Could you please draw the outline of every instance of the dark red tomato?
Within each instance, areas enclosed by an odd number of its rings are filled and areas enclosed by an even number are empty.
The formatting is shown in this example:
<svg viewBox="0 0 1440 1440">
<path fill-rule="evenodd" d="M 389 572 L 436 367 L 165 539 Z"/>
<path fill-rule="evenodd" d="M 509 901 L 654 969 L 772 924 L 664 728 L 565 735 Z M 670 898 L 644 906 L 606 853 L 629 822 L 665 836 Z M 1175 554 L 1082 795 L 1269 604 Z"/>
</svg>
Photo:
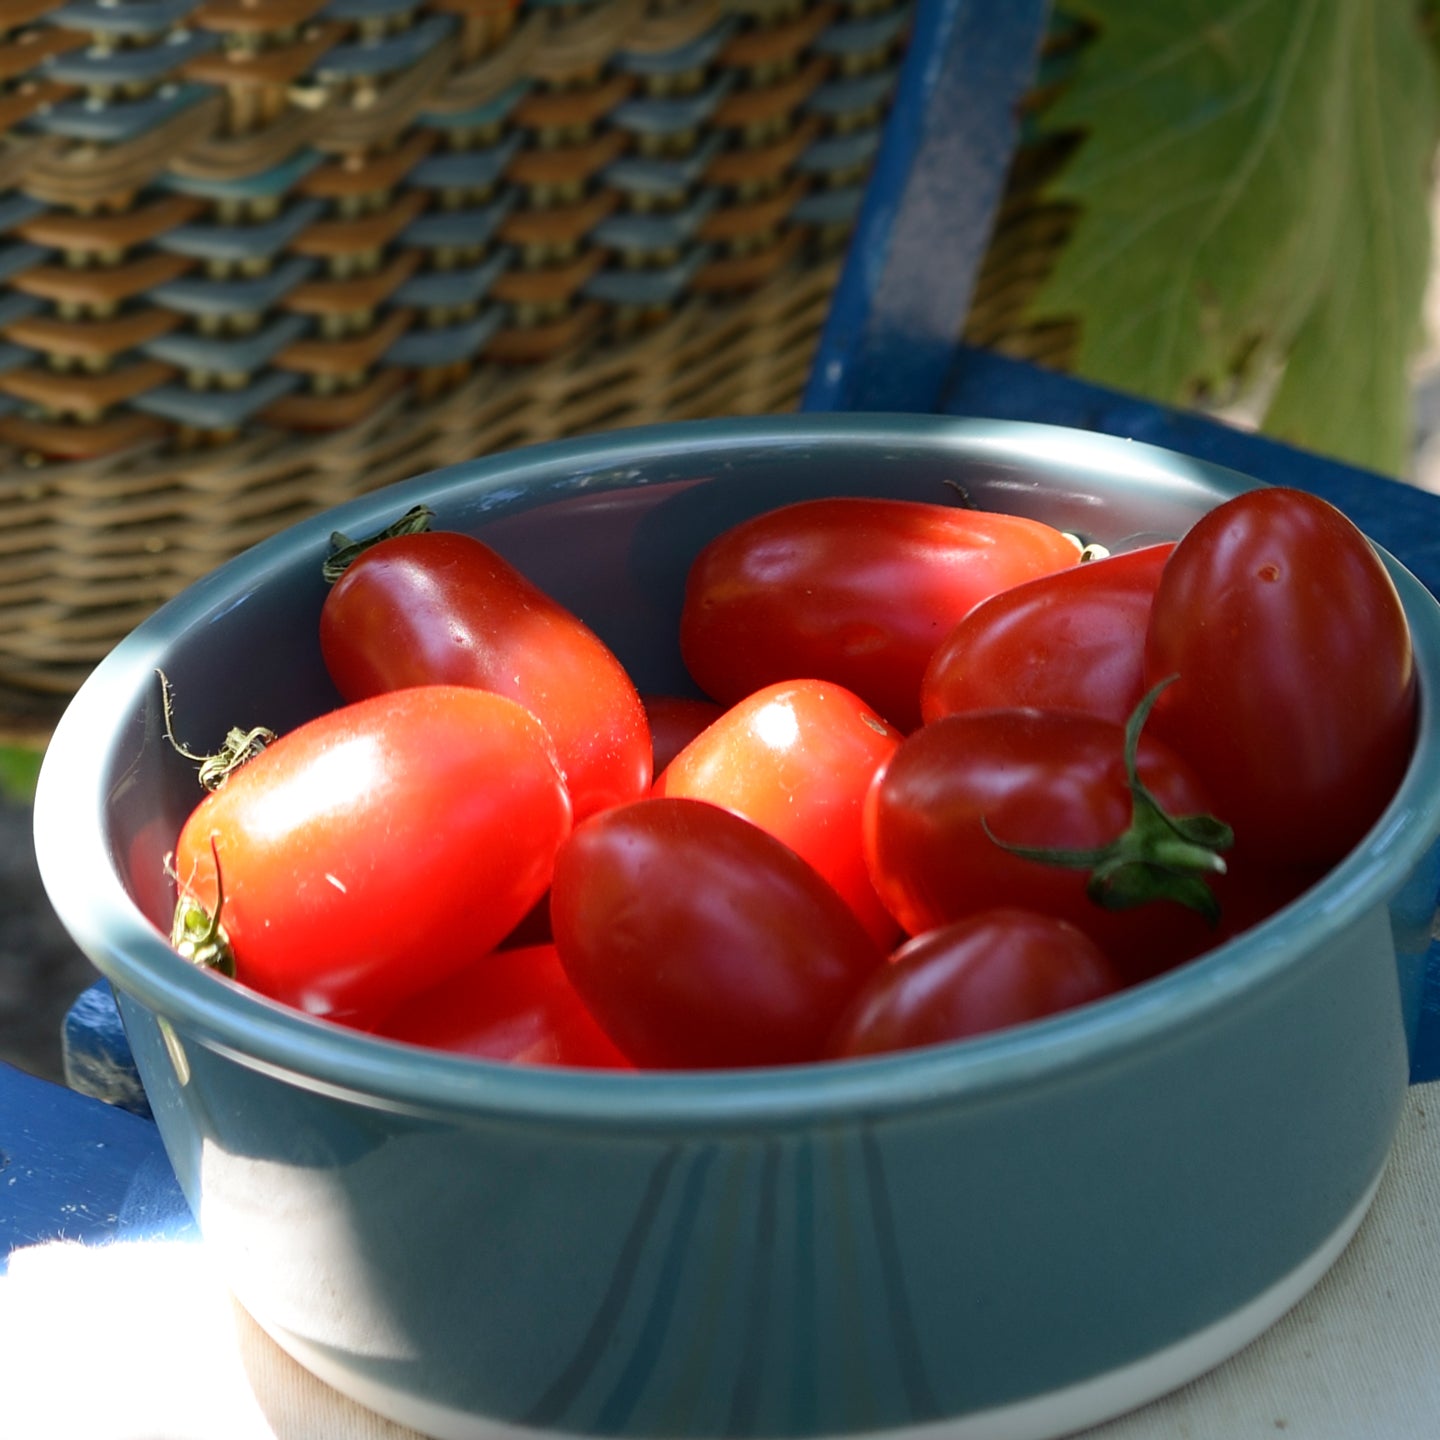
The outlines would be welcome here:
<svg viewBox="0 0 1440 1440">
<path fill-rule="evenodd" d="M 643 695 L 642 699 L 651 731 L 654 775 L 658 776 L 677 754 L 709 725 L 723 714 L 723 707 L 712 701 L 689 697 Z"/>
<path fill-rule="evenodd" d="M 538 716 L 551 734 L 577 817 L 644 795 L 652 777 L 650 736 L 643 706 L 628 675 L 608 647 L 572 613 L 555 602 L 488 546 L 473 537 L 449 532 L 428 532 L 385 539 L 352 560 L 328 595 L 319 622 L 324 661 L 340 693 L 348 700 L 419 684 L 443 683 L 475 686 L 517 700 Z"/>
<path fill-rule="evenodd" d="M 1166 543 L 1077 565 L 1008 589 L 980 603 L 949 633 L 932 656 L 922 680 L 920 698 L 922 718 L 928 722 L 949 714 L 992 708 L 1074 709 L 1124 724 L 1145 694 L 1144 648 L 1151 603 L 1172 543 Z"/>
<path fill-rule="evenodd" d="M 258 991 L 316 1015 L 362 1021 L 382 1014 L 492 948 L 531 908 L 549 885 L 555 854 L 571 828 L 571 806 L 549 739 L 538 720 L 514 701 L 479 690 L 439 685 L 392 692 L 331 711 L 283 736 L 245 764 L 197 806 L 181 831 L 174 861 L 183 899 L 215 912 L 217 856 L 223 892 L 219 918 L 233 954 L 236 979 Z"/>
<path fill-rule="evenodd" d="M 1007 846 L 1086 851 L 1112 844 L 1131 823 L 1132 801 L 1124 755 L 1124 727 L 1080 713 L 1023 709 L 946 716 L 906 738 L 867 795 L 864 822 L 867 862 L 881 899 L 912 936 L 996 906 L 1031 910 L 1070 921 L 1092 938 L 1127 977 L 1152 974 L 1210 948 L 1218 934 L 1204 916 L 1171 899 L 1157 900 L 1131 909 L 1109 910 L 1088 895 L 1089 869 L 1056 865 L 1013 853 Z M 1210 806 L 1200 782 L 1181 758 L 1160 742 L 1142 734 L 1138 748 L 1137 775 L 1169 816 L 1205 814 Z"/>
<path fill-rule="evenodd" d="M 1150 724 L 1194 764 L 1235 833 L 1237 852 L 1290 863 L 1333 864 L 1353 848 L 1392 796 L 1408 765 L 1415 734 L 1417 695 L 1408 623 L 1392 580 L 1366 539 L 1340 511 L 1315 496 L 1286 488 L 1248 491 L 1203 516 L 1180 541 L 1157 590 L 1147 642 L 1146 669 L 1152 680 L 1178 676 L 1157 704 Z"/>
<path fill-rule="evenodd" d="M 702 549 L 688 576 L 680 630 L 682 655 L 699 688 L 727 706 L 769 683 L 799 678 L 823 678 L 848 687 L 904 732 L 920 724 L 919 686 L 927 661 L 939 642 L 974 605 L 1005 588 L 1078 563 L 1079 551 L 1074 541 L 1040 521 L 907 500 L 842 497 L 794 503 L 738 524 Z"/>
<path fill-rule="evenodd" d="M 596 1023 L 566 975 L 553 945 L 544 944 L 500 951 L 476 959 L 441 984 L 410 998 L 374 1029 L 390 1039 L 490 1060 L 532 1065 L 633 1069 Z"/>
<path fill-rule="evenodd" d="M 831 1026 L 867 975 L 884 962 L 884 955 L 830 885 L 786 846 L 750 822 L 705 801 L 657 797 L 607 811 L 579 824 L 557 857 L 551 904 L 555 942 L 570 978 L 605 1031 L 634 1063 L 647 1067 L 686 1069 L 782 1064 L 817 1059 Z"/>
<path fill-rule="evenodd" d="M 769 685 L 734 705 L 685 748 L 657 778 L 652 793 L 710 801 L 743 816 L 792 848 L 838 890 L 879 946 L 890 947 L 899 928 L 876 894 L 866 868 L 861 835 L 861 807 L 874 776 L 900 743 L 901 735 L 853 692 L 827 681 L 803 680 Z"/>
<path fill-rule="evenodd" d="M 1100 949 L 1076 927 L 1059 919 L 1021 910 L 988 910 L 916 937 L 897 950 L 891 961 L 868 979 L 833 1031 L 826 1053 L 833 1058 L 857 1057 L 952 1041 L 1043 1018 L 1111 995 L 1121 988 L 1120 976 Z"/>
</svg>

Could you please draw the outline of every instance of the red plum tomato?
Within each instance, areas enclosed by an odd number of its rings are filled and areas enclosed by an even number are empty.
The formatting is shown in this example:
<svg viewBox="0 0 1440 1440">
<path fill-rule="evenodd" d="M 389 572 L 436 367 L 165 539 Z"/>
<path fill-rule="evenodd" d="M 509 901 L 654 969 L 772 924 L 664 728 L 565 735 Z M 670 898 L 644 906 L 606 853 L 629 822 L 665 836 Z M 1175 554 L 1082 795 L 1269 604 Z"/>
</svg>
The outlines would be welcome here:
<svg viewBox="0 0 1440 1440">
<path fill-rule="evenodd" d="M 880 902 L 868 875 L 861 838 L 861 808 L 872 779 L 903 738 L 866 703 L 842 686 L 811 679 L 768 685 L 732 707 L 688 745 L 657 777 L 652 793 L 710 801 L 743 816 L 795 850 L 837 889 L 878 944 L 888 948 L 898 935 L 898 924 Z"/>
<path fill-rule="evenodd" d="M 710 724 L 723 714 L 723 707 L 710 700 L 681 696 L 641 695 L 651 732 L 654 775 L 658 776 L 674 757 Z"/>
<path fill-rule="evenodd" d="M 652 778 L 651 739 L 643 705 L 632 681 L 612 651 L 579 618 L 545 594 L 493 549 L 469 535 L 439 531 L 390 537 L 365 550 L 347 566 L 327 596 L 320 618 L 321 647 L 327 670 L 347 701 L 418 684 L 468 685 L 504 695 L 530 708 L 551 734 L 577 817 L 644 795 Z"/>
<path fill-rule="evenodd" d="M 571 831 L 571 806 L 547 733 L 531 713 L 510 699 L 470 688 L 434 686 L 391 692 L 333 710 L 282 736 L 242 766 L 195 808 L 183 827 L 173 859 L 182 909 L 196 904 L 219 919 L 240 983 L 312 1014 L 363 1024 L 446 977 L 499 942 L 546 892 L 558 848 Z"/>
<path fill-rule="evenodd" d="M 857 1057 L 953 1041 L 1043 1018 L 1111 995 L 1121 988 L 1121 979 L 1101 950 L 1077 928 L 1062 920 L 1019 909 L 987 910 L 909 940 L 864 985 L 833 1031 L 826 1053 L 835 1058 Z"/>
<path fill-rule="evenodd" d="M 936 646 L 972 607 L 1005 588 L 1078 563 L 1080 551 L 1071 537 L 1031 519 L 910 500 L 842 497 L 797 502 L 742 522 L 707 544 L 689 571 L 680 627 L 682 656 L 701 690 L 727 706 L 770 683 L 799 678 L 827 679 L 850 689 L 906 733 L 920 724 L 919 691 L 924 668 Z"/>
<path fill-rule="evenodd" d="M 1157 589 L 1145 648 L 1149 681 L 1179 677 L 1160 697 L 1150 721 L 1153 731 L 1190 759 L 1235 834 L 1236 852 L 1287 865 L 1333 864 L 1350 851 L 1388 803 L 1408 766 L 1415 735 L 1417 691 L 1408 621 L 1389 573 L 1365 537 L 1342 512 L 1317 497 L 1284 487 L 1245 492 L 1208 512 L 1180 540 Z"/>
<path fill-rule="evenodd" d="M 1073 566 L 1011 588 L 980 603 L 961 620 L 933 653 L 921 682 L 921 717 L 928 722 L 948 714 L 992 708 L 1072 709 L 1124 724 L 1145 694 L 1145 640 L 1153 596 L 1173 543 L 1163 543 Z"/>
<path fill-rule="evenodd" d="M 866 857 L 878 894 L 911 936 L 995 907 L 1022 908 L 1066 920 L 1081 929 L 1109 956 L 1127 980 L 1150 975 L 1210 948 L 1219 937 L 1207 917 L 1172 899 L 1158 899 L 1127 909 L 1108 909 L 1088 894 L 1090 868 L 1061 865 L 1014 853 L 1011 847 L 1088 852 L 1114 843 L 1131 824 L 1133 801 L 1125 760 L 1125 727 L 1076 712 L 1019 709 L 984 711 L 941 718 L 905 739 L 867 794 L 864 818 Z M 1209 814 L 1208 796 L 1187 763 L 1165 744 L 1141 734 L 1136 773 L 1168 816 Z"/>
<path fill-rule="evenodd" d="M 649 1068 L 688 1069 L 769 1065 L 815 1060 L 840 1011 L 885 956 L 832 887 L 788 847 L 748 821 L 706 801 L 658 796 L 605 812 L 578 825 L 557 856 L 551 902 L 553 933 L 566 972 L 606 1033 L 635 1064 Z"/>
<path fill-rule="evenodd" d="M 633 1069 L 593 1019 L 566 974 L 553 945 L 544 944 L 497 951 L 470 962 L 450 979 L 405 1001 L 374 1030 L 383 1037 L 487 1060 L 529 1065 L 616 1069 Z"/>
</svg>

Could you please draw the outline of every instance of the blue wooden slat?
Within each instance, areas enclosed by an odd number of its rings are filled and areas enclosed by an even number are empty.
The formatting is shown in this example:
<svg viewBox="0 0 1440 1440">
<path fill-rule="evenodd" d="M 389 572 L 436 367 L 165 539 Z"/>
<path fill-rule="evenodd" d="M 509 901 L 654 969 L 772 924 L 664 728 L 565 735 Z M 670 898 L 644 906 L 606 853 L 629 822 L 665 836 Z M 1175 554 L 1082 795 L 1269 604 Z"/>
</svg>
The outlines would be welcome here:
<svg viewBox="0 0 1440 1440">
<path fill-rule="evenodd" d="M 953 348 L 954 368 L 938 409 L 949 414 L 1053 423 L 1144 441 L 1231 468 L 1268 483 L 1290 485 L 1317 493 L 1341 508 L 1366 534 L 1397 557 L 1433 592 L 1440 594 L 1440 498 L 1399 481 L 1232 427 L 1199 414 L 1163 406 L 1073 377 L 972 347 Z"/>
<path fill-rule="evenodd" d="M 71 1089 L 146 1118 L 153 1118 L 149 1102 L 136 1066 L 110 982 L 102 979 L 89 986 L 74 1002 L 65 1017 L 62 1032 L 62 1052 L 65 1081 Z"/>
<path fill-rule="evenodd" d="M 0 1061 L 0 1274 L 7 1268 L 9 1254 L 21 1247 L 54 1239 L 92 1243 L 122 1238 L 195 1238 L 196 1228 L 153 1123 L 103 1102 L 32 1077 Z"/>
<path fill-rule="evenodd" d="M 1003 6 L 981 0 L 921 0 L 895 99 L 803 403 L 805 409 L 932 411 L 937 404 L 989 239 L 1018 134 L 1018 105 L 1033 77 L 1049 8 L 1045 0 L 1015 0 Z"/>
</svg>

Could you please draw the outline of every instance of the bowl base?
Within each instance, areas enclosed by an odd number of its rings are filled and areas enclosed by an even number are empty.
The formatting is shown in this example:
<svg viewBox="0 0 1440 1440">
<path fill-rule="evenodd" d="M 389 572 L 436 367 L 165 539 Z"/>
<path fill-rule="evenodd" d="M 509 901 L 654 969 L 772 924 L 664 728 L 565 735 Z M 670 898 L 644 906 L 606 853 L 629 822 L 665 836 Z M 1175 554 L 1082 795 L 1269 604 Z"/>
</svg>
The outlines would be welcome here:
<svg viewBox="0 0 1440 1440">
<path fill-rule="evenodd" d="M 867 1440 L 1055 1440 L 1121 1416 L 1171 1392 L 1220 1365 L 1266 1331 L 1311 1290 L 1337 1260 L 1355 1234 L 1374 1200 L 1384 1171 L 1383 1166 L 1357 1203 L 1319 1247 L 1287 1274 L 1232 1314 L 1142 1359 L 1075 1384 L 1014 1403 L 940 1420 L 864 1433 Z M 279 1346 L 320 1380 L 368 1409 L 436 1440 L 577 1440 L 571 1432 L 546 1431 L 493 1419 L 438 1404 L 353 1372 L 300 1338 L 256 1320 Z M 840 1434 L 815 1440 L 848 1440 Z"/>
</svg>

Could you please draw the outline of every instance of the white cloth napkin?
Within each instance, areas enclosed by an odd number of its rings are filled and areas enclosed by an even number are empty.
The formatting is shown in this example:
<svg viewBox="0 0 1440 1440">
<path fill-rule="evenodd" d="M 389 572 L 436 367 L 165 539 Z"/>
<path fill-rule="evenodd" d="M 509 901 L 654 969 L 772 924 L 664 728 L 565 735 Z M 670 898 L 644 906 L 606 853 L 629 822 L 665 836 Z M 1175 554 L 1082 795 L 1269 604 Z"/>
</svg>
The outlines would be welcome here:
<svg viewBox="0 0 1440 1440">
<path fill-rule="evenodd" d="M 94 1246 L 51 1243 L 16 1252 L 0 1285 L 0 1434 L 8 1440 L 416 1440 L 415 1433 L 372 1414 L 312 1377 L 275 1345 L 230 1296 L 198 1242 L 159 1239 Z M 1351 1244 L 1320 1284 L 1261 1338 L 1209 1374 L 1145 1408 L 1086 1432 L 1087 1440 L 1434 1440 L 1440 1433 L 1440 1082 L 1411 1089 L 1394 1152 L 1371 1212 Z"/>
</svg>

